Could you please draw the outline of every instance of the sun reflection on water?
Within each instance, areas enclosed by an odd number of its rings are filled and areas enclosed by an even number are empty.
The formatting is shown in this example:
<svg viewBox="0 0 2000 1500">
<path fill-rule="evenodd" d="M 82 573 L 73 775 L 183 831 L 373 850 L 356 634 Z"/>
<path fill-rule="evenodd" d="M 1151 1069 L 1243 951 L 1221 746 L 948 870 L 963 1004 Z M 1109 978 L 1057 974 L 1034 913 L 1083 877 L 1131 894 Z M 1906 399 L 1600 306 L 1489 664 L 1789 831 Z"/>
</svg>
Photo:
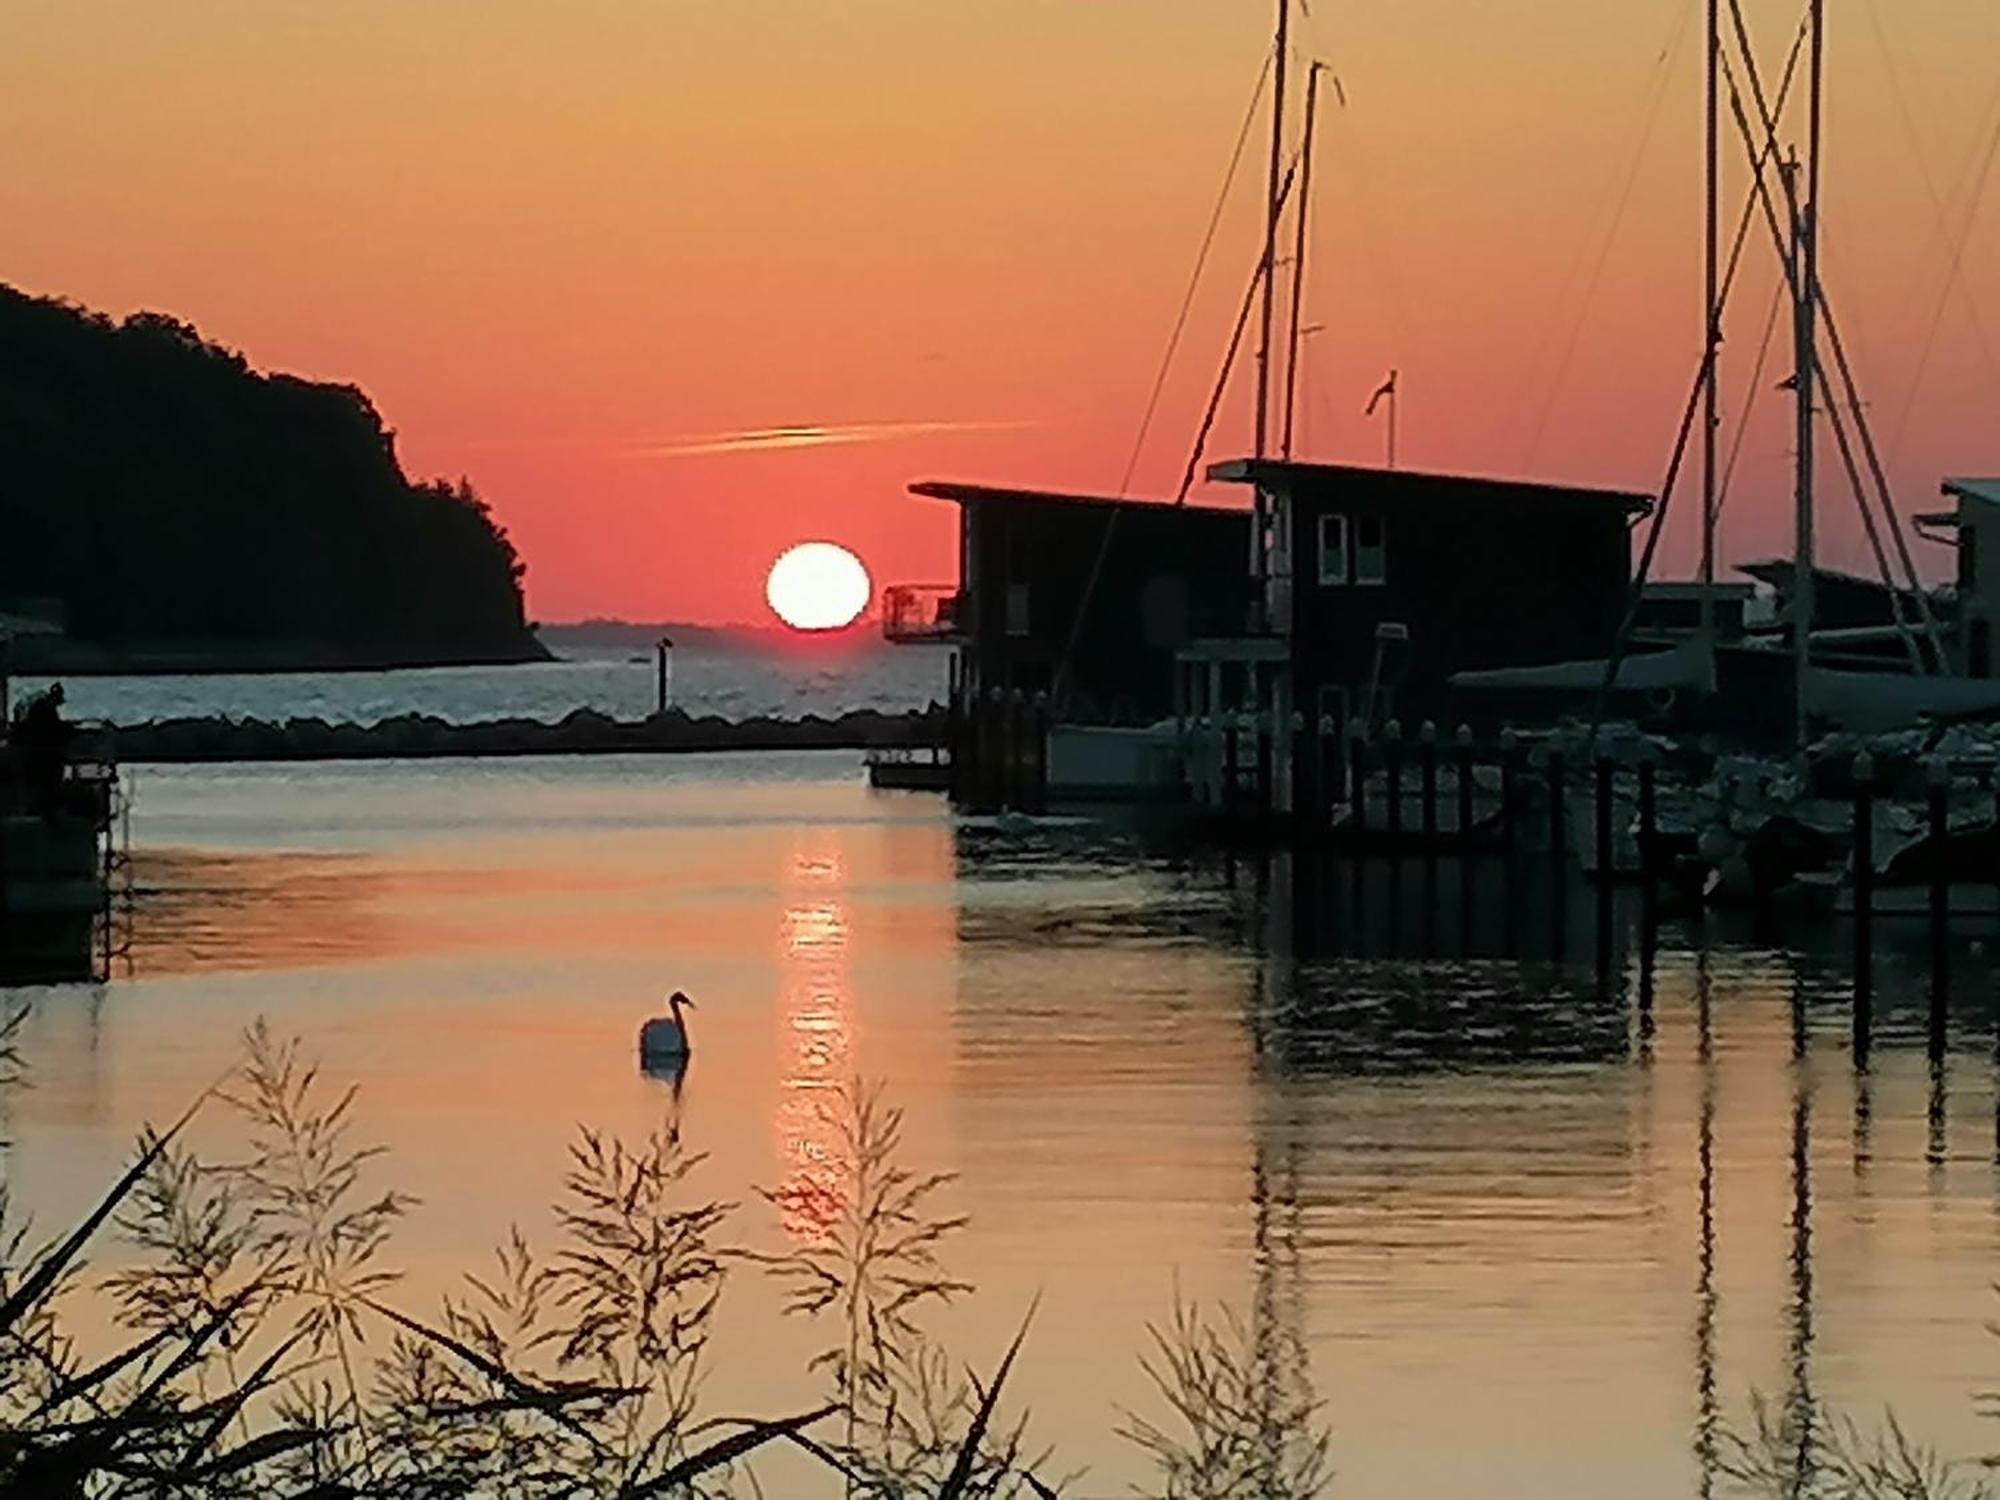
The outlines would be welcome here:
<svg viewBox="0 0 2000 1500">
<path fill-rule="evenodd" d="M 840 1212 L 854 1173 L 854 1159 L 837 1110 L 837 1091 L 853 1074 L 855 1025 L 848 973 L 849 923 L 845 898 L 847 870 L 836 834 L 828 830 L 806 830 L 792 848 L 786 880 L 786 901 L 780 924 L 780 1016 L 784 1031 L 784 1068 L 776 1127 L 788 1174 L 773 1195 L 787 1234 L 807 1244 L 824 1240 Z"/>
</svg>

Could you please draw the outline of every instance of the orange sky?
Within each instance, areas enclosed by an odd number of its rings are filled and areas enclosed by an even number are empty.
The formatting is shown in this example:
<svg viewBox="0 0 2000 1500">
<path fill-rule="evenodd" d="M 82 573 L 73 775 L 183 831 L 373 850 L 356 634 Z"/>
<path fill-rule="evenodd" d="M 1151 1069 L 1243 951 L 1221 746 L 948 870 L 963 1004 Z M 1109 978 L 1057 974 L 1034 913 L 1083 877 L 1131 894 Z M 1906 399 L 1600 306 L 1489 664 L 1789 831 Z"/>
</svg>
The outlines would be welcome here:
<svg viewBox="0 0 2000 1500">
<path fill-rule="evenodd" d="M 389 417 L 413 473 L 471 476 L 515 534 L 538 617 L 759 618 L 763 568 L 790 541 L 821 535 L 856 547 L 881 582 L 948 579 L 954 566 L 949 508 L 903 497 L 909 478 L 946 475 L 1115 489 L 1268 35 L 1264 0 L 770 0 L 726 5 L 680 0 L 179 0 L 143 7 L 9 0 L 0 66 L 0 280 L 111 310 L 170 309 L 265 366 L 361 383 Z M 1316 0 L 1300 44 L 1333 60 L 1348 100 L 1325 117 L 1308 320 L 1327 323 L 1310 360 L 1310 455 L 1372 461 L 1381 443 L 1358 409 L 1387 366 L 1402 368 L 1408 463 L 1655 488 L 1699 347 L 1699 0 Z M 1946 269 L 2000 112 L 2000 7 L 1987 0 L 1831 0 L 1826 271 L 1908 511 L 1933 504 L 1939 474 L 2000 470 L 2000 186 L 1980 199 L 1948 297 Z M 1256 159 L 1249 165 L 1134 488 L 1171 491 L 1256 249 Z M 1785 544 L 1787 418 L 1769 395 L 1753 414 L 1723 532 L 1733 560 Z M 1724 407 L 1734 424 L 1774 283 L 1761 238 L 1731 323 Z M 1823 521 L 1832 562 L 1863 562 L 1852 501 L 1830 481 Z M 848 441 L 728 451 L 717 435 L 799 426 L 837 428 Z M 1793 0 L 1747 0 L 1754 25 L 1775 55 L 1798 14 Z M 1218 454 L 1248 446 L 1241 391 L 1218 426 Z M 1688 567 L 1691 527 L 1679 525 L 1667 563 Z"/>
</svg>

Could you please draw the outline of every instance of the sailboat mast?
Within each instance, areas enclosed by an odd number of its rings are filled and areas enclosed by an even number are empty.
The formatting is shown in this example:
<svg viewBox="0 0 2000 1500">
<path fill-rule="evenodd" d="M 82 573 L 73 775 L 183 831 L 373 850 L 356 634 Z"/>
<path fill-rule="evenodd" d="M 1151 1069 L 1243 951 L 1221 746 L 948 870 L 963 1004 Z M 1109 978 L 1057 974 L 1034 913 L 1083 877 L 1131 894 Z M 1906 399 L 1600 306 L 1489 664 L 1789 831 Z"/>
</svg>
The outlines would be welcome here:
<svg viewBox="0 0 2000 1500">
<path fill-rule="evenodd" d="M 1302 309 L 1306 288 L 1306 260 L 1308 228 L 1312 207 L 1311 191 L 1315 128 L 1320 77 L 1326 64 L 1316 61 L 1309 68 L 1297 209 L 1287 353 L 1281 456 L 1288 461 L 1293 457 L 1294 419 L 1298 391 Z"/>
<path fill-rule="evenodd" d="M 1278 0 L 1275 40 L 1273 108 L 1269 163 L 1266 236 L 1262 264 L 1262 296 L 1254 447 L 1257 458 L 1268 455 L 1271 361 L 1275 314 L 1275 264 L 1283 197 L 1283 153 L 1290 0 Z"/>
<path fill-rule="evenodd" d="M 1705 644 L 1712 650 L 1716 627 L 1715 599 L 1717 504 L 1718 367 L 1721 338 L 1719 307 L 1719 221 L 1718 214 L 1720 22 L 1720 0 L 1707 0 L 1705 111 L 1704 362 L 1701 543 L 1700 554 L 1700 633 Z"/>
<path fill-rule="evenodd" d="M 1278 0 L 1274 61 L 1274 97 L 1269 168 L 1266 233 L 1261 264 L 1262 300 L 1255 410 L 1254 455 L 1260 459 L 1268 456 L 1269 412 L 1272 342 L 1275 311 L 1275 260 L 1283 198 L 1283 134 L 1290 0 Z M 1263 486 L 1254 488 L 1251 569 L 1253 579 L 1261 582 L 1268 574 L 1267 535 L 1269 516 Z"/>
<path fill-rule="evenodd" d="M 1796 533 L 1793 614 L 1796 684 L 1796 737 L 1801 750 L 1806 743 L 1808 682 L 1811 656 L 1810 638 L 1814 617 L 1814 440 L 1813 401 L 1817 382 L 1816 339 L 1819 286 L 1817 253 L 1824 76 L 1824 0 L 1812 0 L 1810 16 L 1811 65 L 1806 187 L 1795 225 L 1795 253 L 1799 269 L 1795 279 Z"/>
</svg>

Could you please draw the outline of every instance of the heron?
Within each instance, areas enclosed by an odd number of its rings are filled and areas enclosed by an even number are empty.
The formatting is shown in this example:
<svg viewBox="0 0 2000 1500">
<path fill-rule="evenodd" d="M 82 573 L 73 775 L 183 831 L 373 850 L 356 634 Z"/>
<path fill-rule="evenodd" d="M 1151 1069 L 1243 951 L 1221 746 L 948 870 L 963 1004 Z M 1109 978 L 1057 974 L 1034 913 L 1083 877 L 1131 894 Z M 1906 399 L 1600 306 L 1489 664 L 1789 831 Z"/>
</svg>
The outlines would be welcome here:
<svg viewBox="0 0 2000 1500">
<path fill-rule="evenodd" d="M 670 1015 L 648 1019 L 642 1026 L 639 1035 L 639 1047 L 642 1063 L 682 1061 L 691 1055 L 692 1045 L 683 1011 L 695 1008 L 695 1002 L 681 991 L 675 991 L 669 998 Z"/>
</svg>

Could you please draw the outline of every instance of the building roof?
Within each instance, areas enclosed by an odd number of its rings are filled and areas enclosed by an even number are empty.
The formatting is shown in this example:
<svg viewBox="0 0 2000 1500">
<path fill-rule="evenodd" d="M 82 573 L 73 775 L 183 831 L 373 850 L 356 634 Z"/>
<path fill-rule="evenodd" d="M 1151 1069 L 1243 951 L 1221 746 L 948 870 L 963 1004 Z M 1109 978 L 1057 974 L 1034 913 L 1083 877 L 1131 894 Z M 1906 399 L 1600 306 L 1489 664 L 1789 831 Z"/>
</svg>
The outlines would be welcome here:
<svg viewBox="0 0 2000 1500">
<path fill-rule="evenodd" d="M 39 616 L 0 612 L 0 636 L 61 636 L 64 630 L 58 623 Z"/>
<path fill-rule="evenodd" d="M 1942 484 L 1942 493 L 1964 499 L 1969 499 L 2000 506 L 2000 478 L 1979 479 L 1975 478 L 1945 479 Z"/>
<path fill-rule="evenodd" d="M 1891 587 L 1880 580 L 1815 564 L 1812 572 L 1817 587 L 1841 587 L 1881 594 L 1885 599 L 1891 592 Z M 1797 566 L 1791 558 L 1773 558 L 1738 565 L 1736 570 L 1777 589 L 1788 589 L 1791 585 Z M 1913 592 L 1905 586 L 1900 586 L 1895 590 L 1908 597 Z"/>
<path fill-rule="evenodd" d="M 1393 502 L 1437 503 L 1461 500 L 1544 503 L 1582 503 L 1614 506 L 1634 515 L 1650 511 L 1654 499 L 1641 493 L 1508 479 L 1361 466 L 1304 463 L 1269 459 L 1236 459 L 1212 465 L 1207 472 L 1208 480 L 1227 483 L 1286 485 L 1303 480 L 1342 480 L 1367 487 Z"/>
<path fill-rule="evenodd" d="M 1166 501 L 1092 495 L 954 481 L 927 480 L 910 483 L 908 490 L 912 495 L 966 504 L 1057 504 L 1129 511 L 1181 511 L 1208 516 L 1229 516 L 1249 520 L 1249 511 L 1243 508 L 1208 504 L 1176 504 Z"/>
<path fill-rule="evenodd" d="M 1719 599 L 1747 600 L 1756 594 L 1756 585 L 1752 583 L 1735 583 L 1720 581 L 1706 585 L 1697 580 L 1659 580 L 1646 582 L 1642 591 L 1642 599 L 1663 601 L 1698 600 L 1707 592 Z"/>
</svg>

